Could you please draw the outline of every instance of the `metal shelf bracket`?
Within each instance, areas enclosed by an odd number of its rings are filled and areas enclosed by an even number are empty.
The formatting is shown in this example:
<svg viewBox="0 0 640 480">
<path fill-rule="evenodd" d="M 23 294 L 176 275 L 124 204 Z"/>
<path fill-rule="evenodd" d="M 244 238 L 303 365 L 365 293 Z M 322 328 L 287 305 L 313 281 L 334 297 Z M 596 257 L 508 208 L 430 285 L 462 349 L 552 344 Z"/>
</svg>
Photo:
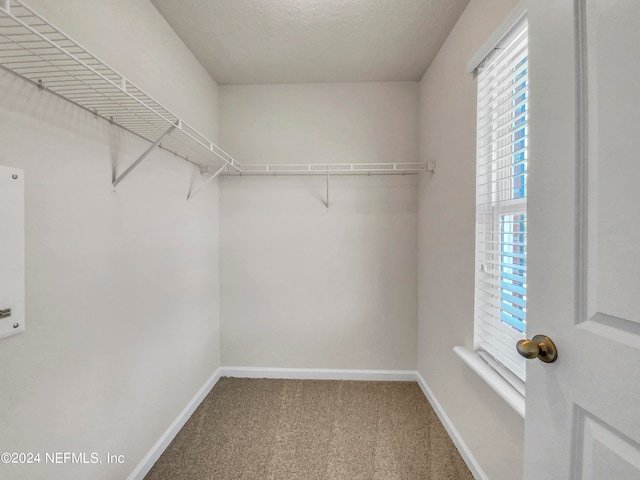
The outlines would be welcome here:
<svg viewBox="0 0 640 480">
<path fill-rule="evenodd" d="M 326 177 L 326 208 L 329 209 L 330 189 L 330 176 L 329 172 L 327 172 Z"/>
<path fill-rule="evenodd" d="M 142 162 L 154 149 L 160 145 L 161 141 L 175 129 L 179 125 L 177 124 L 171 126 L 135 161 L 118 177 L 114 181 L 112 185 L 114 193 L 119 183 L 120 183 Z"/>
<path fill-rule="evenodd" d="M 227 167 L 226 163 L 225 165 L 221 167 L 202 184 L 192 193 L 190 191 L 186 199 L 189 201 L 194 197 L 202 190 L 222 172 Z"/>
</svg>

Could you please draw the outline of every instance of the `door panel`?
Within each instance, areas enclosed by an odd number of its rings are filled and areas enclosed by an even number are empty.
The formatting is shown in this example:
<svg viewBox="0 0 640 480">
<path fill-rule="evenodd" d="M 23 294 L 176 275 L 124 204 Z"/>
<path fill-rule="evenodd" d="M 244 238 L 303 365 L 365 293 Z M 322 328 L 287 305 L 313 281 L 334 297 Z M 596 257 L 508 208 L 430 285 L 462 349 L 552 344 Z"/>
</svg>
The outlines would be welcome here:
<svg viewBox="0 0 640 480">
<path fill-rule="evenodd" d="M 583 410 L 579 410 L 577 421 L 579 436 L 577 440 L 576 478 L 587 480 L 596 480 L 609 478 L 614 479 L 626 479 L 637 478 L 638 471 L 640 471 L 640 445 L 630 439 L 619 432 L 602 423 Z"/>
<path fill-rule="evenodd" d="M 638 183 L 640 179 L 640 163 L 637 159 L 637 131 L 640 124 L 640 109 L 638 105 L 638 74 L 640 70 L 640 56 L 635 49 L 640 43 L 640 31 L 636 23 L 640 18 L 640 2 L 627 0 L 588 0 L 585 6 L 586 34 L 583 43 L 586 49 L 588 148 L 587 158 L 590 183 L 588 187 L 589 231 L 589 285 L 591 292 L 589 310 L 595 314 L 603 314 L 636 323 L 640 334 L 640 304 L 636 295 L 630 295 L 629 286 L 640 285 L 640 251 L 637 219 L 640 218 L 640 202 L 638 198 Z"/>
<path fill-rule="evenodd" d="M 540 0 L 529 3 L 531 90 L 529 208 L 528 337 L 541 333 L 552 337 L 558 348 L 558 362 L 547 365 L 535 360 L 527 363 L 525 438 L 525 478 L 637 480 L 640 476 L 640 288 L 640 162 L 635 152 L 640 124 L 640 55 L 634 51 L 640 44 L 640 3 L 635 0 Z"/>
</svg>

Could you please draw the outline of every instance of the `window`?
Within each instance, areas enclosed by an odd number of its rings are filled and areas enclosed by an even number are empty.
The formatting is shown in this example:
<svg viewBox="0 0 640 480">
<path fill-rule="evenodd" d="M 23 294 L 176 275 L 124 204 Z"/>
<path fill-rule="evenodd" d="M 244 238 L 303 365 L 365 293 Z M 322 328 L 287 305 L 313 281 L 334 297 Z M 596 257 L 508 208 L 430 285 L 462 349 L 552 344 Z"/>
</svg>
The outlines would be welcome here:
<svg viewBox="0 0 640 480">
<path fill-rule="evenodd" d="M 477 69 L 478 108 L 477 113 L 477 174 L 476 197 L 476 271 L 474 344 L 483 356 L 489 355 L 521 380 L 525 381 L 525 360 L 516 353 L 515 346 L 517 341 L 524 338 L 526 330 L 527 268 L 527 185 L 529 101 L 527 23 L 524 17 L 497 45 Z"/>
</svg>

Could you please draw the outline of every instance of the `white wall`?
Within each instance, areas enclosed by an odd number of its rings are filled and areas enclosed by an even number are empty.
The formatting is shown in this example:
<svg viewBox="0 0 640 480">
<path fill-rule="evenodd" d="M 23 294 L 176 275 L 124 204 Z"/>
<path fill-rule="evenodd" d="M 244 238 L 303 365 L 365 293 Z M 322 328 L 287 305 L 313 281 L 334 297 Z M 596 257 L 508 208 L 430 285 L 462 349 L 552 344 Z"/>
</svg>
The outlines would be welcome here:
<svg viewBox="0 0 640 480">
<path fill-rule="evenodd" d="M 122 183 L 117 194 L 111 194 L 112 170 L 120 172 L 147 148 L 149 144 L 6 72 L 0 70 L 0 164 L 24 168 L 26 181 L 26 279 L 27 331 L 0 341 L 0 451 L 42 453 L 40 465 L 0 465 L 0 477 L 16 479 L 125 479 L 219 365 L 218 191 L 214 185 L 187 204 L 185 198 L 191 182 L 199 175 L 194 166 L 161 151 L 155 152 Z M 29 0 L 29 4 L 209 136 L 217 135 L 217 88 L 148 0 L 79 0 L 60 2 Z M 124 456 L 124 465 L 46 465 L 45 452 L 97 452 L 104 463 L 106 452 Z"/>
<path fill-rule="evenodd" d="M 417 161 L 418 128 L 417 123 L 417 82 L 372 82 L 366 83 L 284 84 L 220 87 L 220 136 L 222 145 L 242 163 L 342 163 L 409 162 Z"/>
<path fill-rule="evenodd" d="M 419 223 L 419 322 L 418 369 L 487 475 L 492 480 L 513 480 L 522 477 L 524 421 L 451 351 L 455 345 L 473 346 L 475 182 L 475 151 L 476 83 L 473 77 L 465 73 L 466 63 L 510 11 L 516 0 L 473 0 L 467 7 L 434 61 L 425 74 L 420 85 L 420 156 L 422 161 L 437 161 L 436 175 L 423 175 L 420 180 Z"/>
<path fill-rule="evenodd" d="M 223 365 L 268 367 L 402 369 L 415 369 L 416 356 L 417 220 L 416 216 L 417 186 L 416 177 L 331 177 L 330 209 L 325 208 L 326 180 L 322 177 L 244 177 L 224 177 L 220 183 L 221 211 L 221 331 Z M 379 162 L 383 161 L 414 162 L 417 158 L 417 82 L 398 83 L 275 85 L 220 87 L 221 143 L 240 161 L 250 163 Z"/>
</svg>

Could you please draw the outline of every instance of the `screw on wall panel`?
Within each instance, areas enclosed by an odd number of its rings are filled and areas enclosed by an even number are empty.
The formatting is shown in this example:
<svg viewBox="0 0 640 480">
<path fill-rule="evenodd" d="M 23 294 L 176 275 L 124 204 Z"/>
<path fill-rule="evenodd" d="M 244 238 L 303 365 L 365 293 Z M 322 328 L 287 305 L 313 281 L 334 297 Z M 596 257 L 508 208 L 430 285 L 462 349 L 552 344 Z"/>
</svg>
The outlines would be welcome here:
<svg viewBox="0 0 640 480">
<path fill-rule="evenodd" d="M 44 90 L 44 85 L 42 80 L 40 78 L 37 83 L 38 88 L 42 90 L 43 88 Z"/>
<path fill-rule="evenodd" d="M 98 112 L 97 109 L 94 108 L 93 111 L 94 115 L 94 119 L 95 117 L 97 120 L 98 116 Z"/>
<path fill-rule="evenodd" d="M 112 124 L 113 126 L 114 122 L 113 116 L 110 116 L 109 119 L 110 124 Z"/>
<path fill-rule="evenodd" d="M 12 177 L 13 179 L 17 179 L 18 177 L 18 175 L 17 174 L 13 174 Z"/>
<path fill-rule="evenodd" d="M 19 327 L 19 323 L 14 323 L 13 326 L 14 329 Z"/>
</svg>

